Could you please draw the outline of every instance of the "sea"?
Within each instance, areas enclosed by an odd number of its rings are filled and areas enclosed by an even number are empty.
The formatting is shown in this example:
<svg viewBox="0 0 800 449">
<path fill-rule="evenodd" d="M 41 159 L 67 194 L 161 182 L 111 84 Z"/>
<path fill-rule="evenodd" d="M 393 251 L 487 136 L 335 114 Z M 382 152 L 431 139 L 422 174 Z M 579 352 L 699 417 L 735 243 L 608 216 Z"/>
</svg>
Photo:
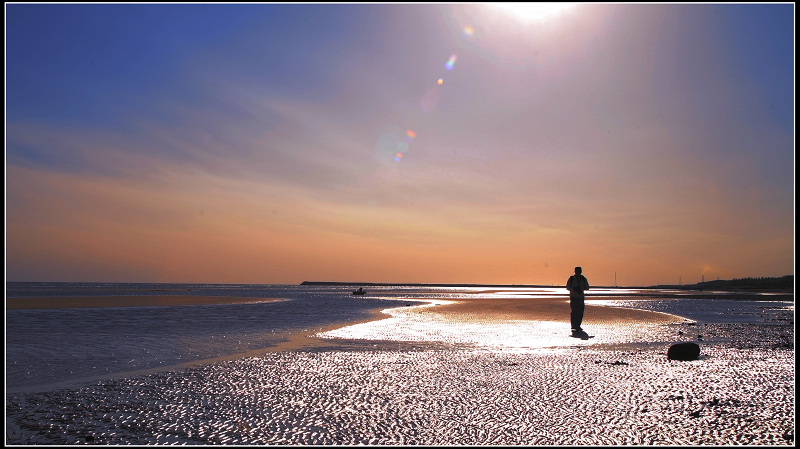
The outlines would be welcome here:
<svg viewBox="0 0 800 449">
<path fill-rule="evenodd" d="M 566 296 L 566 289 L 556 287 L 521 287 L 385 285 L 366 286 L 367 294 L 362 296 L 351 295 L 356 286 L 341 284 L 308 285 L 115 283 L 78 283 L 6 282 L 6 298 L 25 298 L 42 297 L 63 298 L 65 308 L 6 310 L 6 392 L 35 392 L 75 386 L 94 381 L 168 369 L 227 358 L 258 354 L 276 347 L 298 333 L 314 334 L 332 326 L 345 326 L 375 318 L 375 312 L 416 301 L 447 300 L 478 296 L 490 298 L 512 295 L 528 298 Z M 747 295 L 740 298 L 713 292 L 684 297 L 680 291 L 602 288 L 593 290 L 589 303 L 664 312 L 707 323 L 736 322 L 757 322 L 770 319 L 770 311 L 794 308 L 794 302 L 781 297 Z M 143 296 L 168 296 L 172 295 L 283 299 L 279 301 L 209 305 L 71 308 L 68 303 L 76 297 Z"/>
</svg>

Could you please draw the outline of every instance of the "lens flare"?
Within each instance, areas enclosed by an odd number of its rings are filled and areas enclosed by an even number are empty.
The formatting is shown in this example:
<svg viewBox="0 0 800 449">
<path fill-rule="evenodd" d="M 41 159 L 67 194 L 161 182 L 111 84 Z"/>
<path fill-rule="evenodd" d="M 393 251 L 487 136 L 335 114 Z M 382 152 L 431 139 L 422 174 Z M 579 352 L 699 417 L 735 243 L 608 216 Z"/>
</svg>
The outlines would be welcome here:
<svg viewBox="0 0 800 449">
<path fill-rule="evenodd" d="M 401 158 L 410 150 L 410 146 L 417 135 L 415 131 L 408 129 L 405 133 L 397 132 L 393 129 L 389 130 L 387 129 L 379 136 L 376 148 L 376 152 L 380 161 L 384 163 L 391 163 L 391 161 L 400 162 Z M 437 79 L 437 85 L 424 92 L 420 101 L 420 107 L 422 111 L 426 113 L 432 111 L 438 104 L 440 97 L 440 89 L 437 87 L 443 85 L 444 79 L 441 77 Z M 453 69 L 458 57 L 455 53 L 451 55 L 445 65 L 445 69 L 450 72 Z M 470 26 L 464 29 L 466 33 L 472 34 L 473 30 Z"/>
<path fill-rule="evenodd" d="M 454 65 L 457 59 L 457 55 L 453 54 L 445 64 L 445 69 L 449 71 L 451 71 L 454 67 Z"/>
<path fill-rule="evenodd" d="M 400 162 L 403 157 L 411 150 L 411 145 L 417 136 L 416 132 L 410 129 L 403 130 L 396 126 L 390 126 L 385 128 L 378 138 L 376 145 L 376 155 L 379 161 L 384 164 L 390 164 L 394 162 Z"/>
</svg>

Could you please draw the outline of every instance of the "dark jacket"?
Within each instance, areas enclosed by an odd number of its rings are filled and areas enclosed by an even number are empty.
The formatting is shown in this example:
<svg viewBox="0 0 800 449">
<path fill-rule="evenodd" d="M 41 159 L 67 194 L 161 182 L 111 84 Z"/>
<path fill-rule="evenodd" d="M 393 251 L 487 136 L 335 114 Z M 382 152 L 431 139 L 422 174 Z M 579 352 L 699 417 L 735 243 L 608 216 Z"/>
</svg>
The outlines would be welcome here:
<svg viewBox="0 0 800 449">
<path fill-rule="evenodd" d="M 569 278 L 567 282 L 566 287 L 570 292 L 570 297 L 580 298 L 584 297 L 584 291 L 590 288 L 588 281 L 586 277 L 582 275 L 574 275 Z"/>
</svg>

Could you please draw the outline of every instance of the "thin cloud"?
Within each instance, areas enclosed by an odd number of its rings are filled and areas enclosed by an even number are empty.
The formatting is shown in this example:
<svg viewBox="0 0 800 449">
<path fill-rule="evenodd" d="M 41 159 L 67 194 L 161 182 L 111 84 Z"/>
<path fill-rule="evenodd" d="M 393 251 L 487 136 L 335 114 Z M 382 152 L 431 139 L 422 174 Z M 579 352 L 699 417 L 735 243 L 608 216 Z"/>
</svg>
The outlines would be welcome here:
<svg viewBox="0 0 800 449">
<path fill-rule="evenodd" d="M 79 120 L 31 96 L 36 107 L 10 105 L 12 120 L 7 122 L 7 256 L 10 279 L 117 279 L 129 267 L 134 279 L 245 282 L 294 282 L 311 278 L 433 282 L 554 282 L 581 260 L 610 284 L 616 270 L 634 273 L 638 283 L 666 282 L 693 271 L 711 276 L 782 275 L 793 267 L 793 130 L 783 121 L 783 103 L 773 101 L 775 89 L 791 95 L 793 85 L 764 87 L 762 73 L 736 58 L 739 53 L 752 55 L 745 41 L 729 40 L 738 16 L 734 5 L 581 5 L 550 24 L 524 25 L 485 12 L 484 5 L 269 5 L 247 20 L 241 16 L 216 30 L 218 39 L 174 42 L 155 60 L 134 52 L 137 63 L 162 62 L 163 73 L 149 71 L 148 80 L 118 77 L 113 106 L 89 94 L 65 110 L 84 107 Z M 8 90 L 34 91 L 35 80 L 11 76 Z M 781 74 L 794 70 L 782 51 L 770 56 Z M 22 52 L 15 48 L 8 62 L 15 74 Z M 93 92 L 86 81 L 74 78 L 76 92 Z M 762 44 L 772 46 L 782 33 L 767 33 Z M 351 256 L 369 253 L 372 264 Z M 45 245 L 45 241 L 59 257 L 49 259 Z M 719 20 L 717 7 L 732 21 Z M 768 78 L 780 84 L 785 75 Z"/>
</svg>

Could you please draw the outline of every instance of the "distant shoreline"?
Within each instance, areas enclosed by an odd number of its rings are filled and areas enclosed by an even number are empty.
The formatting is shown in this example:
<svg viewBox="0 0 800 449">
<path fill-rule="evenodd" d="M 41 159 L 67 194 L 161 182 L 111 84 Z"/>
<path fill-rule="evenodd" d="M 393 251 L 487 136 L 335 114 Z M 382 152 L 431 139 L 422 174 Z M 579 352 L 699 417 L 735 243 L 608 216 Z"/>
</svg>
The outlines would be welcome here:
<svg viewBox="0 0 800 449">
<path fill-rule="evenodd" d="M 714 281 L 714 285 L 707 286 L 702 284 L 686 285 L 664 285 L 644 287 L 610 286 L 594 286 L 587 296 L 597 298 L 611 297 L 619 299 L 626 297 L 630 298 L 639 297 L 666 298 L 701 298 L 737 300 L 754 300 L 758 301 L 769 300 L 794 302 L 794 290 L 793 286 L 781 288 L 771 287 L 758 287 L 754 286 L 740 287 L 736 286 L 731 282 L 730 286 L 720 285 L 723 281 Z M 501 289 L 545 289 L 562 288 L 566 297 L 566 288 L 561 286 L 524 284 L 476 284 L 454 283 L 449 284 L 439 283 L 387 283 L 365 282 L 315 281 L 303 281 L 300 286 L 320 286 L 353 288 L 358 287 L 366 289 L 373 287 L 409 287 L 432 288 L 469 288 L 494 290 Z M 597 289 L 613 290 L 599 293 Z M 639 292 L 628 292 L 629 289 L 642 290 Z M 621 294 L 612 291 L 619 290 Z"/>
<path fill-rule="evenodd" d="M 751 278 L 728 280 L 719 280 L 703 282 L 694 284 L 673 285 L 637 286 L 597 286 L 594 288 L 613 289 L 670 289 L 690 291 L 716 290 L 742 292 L 763 292 L 794 293 L 794 275 L 788 275 L 778 278 Z M 397 283 L 363 282 L 319 281 L 304 281 L 299 285 L 312 286 L 332 286 L 381 287 L 404 286 L 417 287 L 468 288 L 552 288 L 565 287 L 561 285 L 515 284 L 486 284 L 464 283 Z"/>
<path fill-rule="evenodd" d="M 131 307 L 174 306 L 197 305 L 246 304 L 280 301 L 283 299 L 269 298 L 242 297 L 208 296 L 118 296 L 110 295 L 108 296 L 85 296 L 27 297 L 12 297 L 6 298 L 6 310 L 21 309 L 43 309 Z"/>
<path fill-rule="evenodd" d="M 518 288 L 548 288 L 561 287 L 554 285 L 540 285 L 518 284 L 479 284 L 457 283 L 390 283 L 368 282 L 353 282 L 331 281 L 303 281 L 298 285 L 315 286 L 362 286 L 385 287 L 400 286 L 423 287 L 460 287 L 496 288 L 498 287 L 509 288 L 513 287 Z"/>
<path fill-rule="evenodd" d="M 434 283 L 412 282 L 316 281 L 303 281 L 299 284 L 239 283 L 235 284 L 223 283 L 159 282 L 59 281 L 12 281 L 6 280 L 6 286 L 18 284 L 61 284 L 78 289 L 90 288 L 97 291 L 96 285 L 103 285 L 102 290 L 115 291 L 120 291 L 119 285 L 128 286 L 127 291 L 192 291 L 188 286 L 201 285 L 284 285 L 358 287 L 430 287 L 453 288 L 565 288 L 564 284 L 494 284 L 472 283 Z M 706 281 L 693 284 L 663 284 L 647 286 L 641 285 L 593 285 L 595 289 L 623 290 L 627 289 L 652 290 L 708 291 L 713 290 L 739 292 L 771 292 L 792 294 L 794 290 L 794 275 L 788 275 L 779 277 L 745 278 L 739 279 Z M 164 285 L 183 286 L 188 288 L 163 288 Z M 149 286 L 144 289 L 140 286 Z"/>
</svg>

